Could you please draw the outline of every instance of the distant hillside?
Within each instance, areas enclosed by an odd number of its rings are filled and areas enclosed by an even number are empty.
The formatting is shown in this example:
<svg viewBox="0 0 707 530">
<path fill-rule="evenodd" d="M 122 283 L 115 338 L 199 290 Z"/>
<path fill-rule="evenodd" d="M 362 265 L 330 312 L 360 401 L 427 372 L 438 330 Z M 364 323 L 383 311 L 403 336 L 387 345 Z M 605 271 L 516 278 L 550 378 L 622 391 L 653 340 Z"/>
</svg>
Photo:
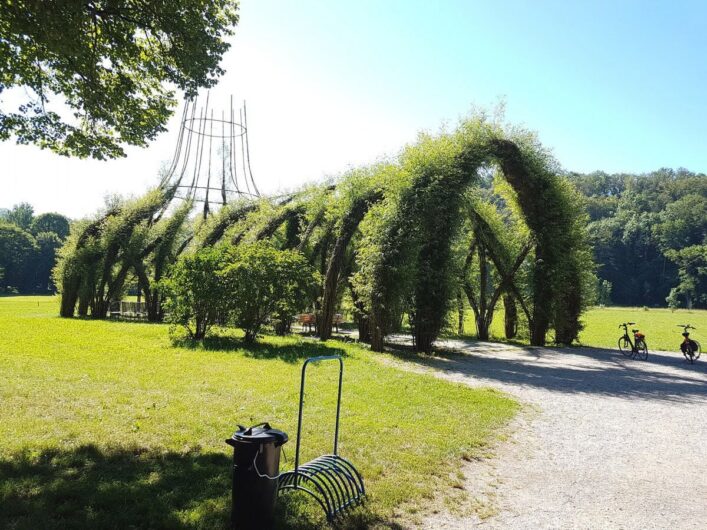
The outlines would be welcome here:
<svg viewBox="0 0 707 530">
<path fill-rule="evenodd" d="M 707 307 L 707 175 L 693 173 L 686 170 L 663 169 L 647 174 L 608 174 L 601 172 L 586 174 L 573 173 L 568 175 L 586 197 L 588 210 L 591 220 L 589 227 L 597 263 L 602 301 L 618 305 L 663 306 L 669 303 L 675 307 Z"/>
</svg>

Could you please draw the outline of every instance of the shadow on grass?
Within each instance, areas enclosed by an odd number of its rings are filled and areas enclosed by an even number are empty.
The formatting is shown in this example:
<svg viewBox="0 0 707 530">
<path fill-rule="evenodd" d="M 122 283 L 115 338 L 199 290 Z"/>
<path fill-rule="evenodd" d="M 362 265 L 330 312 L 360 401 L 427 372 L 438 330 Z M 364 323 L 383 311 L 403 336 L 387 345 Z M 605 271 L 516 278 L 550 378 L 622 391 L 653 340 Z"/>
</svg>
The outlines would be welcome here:
<svg viewBox="0 0 707 530">
<path fill-rule="evenodd" d="M 102 450 L 90 444 L 69 451 L 47 450 L 38 455 L 19 454 L 8 460 L 0 461 L 0 528 L 190 528 L 180 514 L 197 518 L 199 527 L 223 528 L 228 520 L 229 459 L 223 454 L 197 454 L 153 453 L 126 449 Z"/>
<path fill-rule="evenodd" d="M 221 453 L 190 453 L 158 452 L 122 449 L 101 449 L 93 445 L 86 445 L 70 450 L 46 450 L 39 454 L 20 453 L 0 462 L 0 528 L 35 529 L 70 528 L 75 529 L 129 528 L 172 529 L 195 528 L 228 528 L 230 516 L 231 458 Z M 283 495 L 278 500 L 276 514 L 276 528 L 295 528 L 306 530 L 321 528 L 324 522 L 323 516 L 313 502 L 299 495 Z M 395 524 L 378 519 L 365 509 L 360 509 L 342 521 L 341 528 L 398 528 Z"/>
<path fill-rule="evenodd" d="M 347 353 L 344 349 L 325 344 L 314 340 L 300 340 L 294 343 L 277 344 L 267 340 L 248 343 L 241 338 L 228 335 L 212 335 L 207 337 L 202 341 L 195 341 L 185 338 L 175 338 L 171 340 L 175 346 L 188 349 L 195 350 L 230 352 L 237 352 L 251 358 L 267 360 L 272 359 L 282 360 L 289 363 L 297 363 L 309 357 L 337 355 L 346 357 Z"/>
<path fill-rule="evenodd" d="M 271 359 L 275 358 L 293 363 L 301 361 L 309 357 L 338 355 L 345 358 L 348 354 L 344 349 L 321 343 L 317 341 L 302 341 L 295 344 L 278 345 L 265 342 L 252 344 L 242 347 L 246 356 L 258 359 Z"/>
</svg>

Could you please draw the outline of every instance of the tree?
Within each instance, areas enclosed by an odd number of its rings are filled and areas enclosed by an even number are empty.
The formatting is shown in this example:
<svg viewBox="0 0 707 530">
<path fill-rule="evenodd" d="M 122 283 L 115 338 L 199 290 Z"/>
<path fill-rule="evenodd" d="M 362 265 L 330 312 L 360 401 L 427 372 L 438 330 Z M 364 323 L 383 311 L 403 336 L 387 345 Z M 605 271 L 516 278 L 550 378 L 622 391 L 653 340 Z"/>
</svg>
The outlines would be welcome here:
<svg viewBox="0 0 707 530">
<path fill-rule="evenodd" d="M 70 228 L 70 222 L 68 218 L 58 213 L 44 213 L 34 218 L 29 228 L 30 232 L 36 236 L 43 232 L 50 232 L 56 234 L 59 239 L 64 240 L 68 236 Z"/>
<path fill-rule="evenodd" d="M 14 137 L 19 144 L 34 144 L 63 155 L 101 159 L 125 156 L 124 145 L 143 146 L 163 131 L 176 103 L 174 87 L 184 91 L 188 97 L 194 96 L 199 88 L 213 86 L 224 70 L 218 64 L 230 45 L 224 39 L 233 34 L 233 27 L 239 21 L 237 0 L 138 0 L 130 2 L 115 0 L 97 0 L 85 2 L 53 0 L 19 0 L 4 3 L 0 13 L 0 92 L 15 88 L 18 96 L 24 96 L 22 103 L 12 110 L 0 109 L 0 141 Z"/>
<path fill-rule="evenodd" d="M 520 303 L 526 314 L 530 325 L 532 320 L 518 286 L 517 273 L 534 246 L 532 239 L 525 237 L 525 241 L 521 246 L 518 234 L 523 232 L 523 228 L 518 224 L 507 226 L 494 205 L 471 199 L 467 208 L 473 236 L 469 245 L 460 279 L 461 287 L 466 295 L 474 313 L 478 339 L 489 340 L 489 331 L 497 302 L 505 292 L 506 320 L 507 338 L 514 338 L 518 323 L 513 318 L 516 301 Z M 472 282 L 469 273 L 475 257 L 478 257 L 476 274 L 478 281 Z M 491 263 L 495 269 L 495 276 L 491 270 Z M 493 286 L 494 275 L 498 280 Z"/>
<path fill-rule="evenodd" d="M 23 202 L 15 205 L 13 207 L 6 215 L 5 220 L 13 224 L 26 231 L 30 231 L 30 227 L 33 221 L 34 210 L 33 206 L 28 203 Z"/>
<path fill-rule="evenodd" d="M 307 294 L 317 287 L 319 278 L 300 251 L 294 250 L 277 250 L 267 242 L 261 241 L 250 244 L 243 244 L 235 249 L 232 256 L 233 263 L 226 267 L 223 274 L 227 296 L 232 302 L 232 316 L 235 324 L 244 330 L 246 342 L 253 342 L 269 318 L 282 322 L 288 322 L 298 310 L 302 310 L 307 303 Z"/>
<path fill-rule="evenodd" d="M 640 175 L 624 174 L 608 175 L 601 173 L 582 175 L 574 174 L 569 177 L 585 196 L 591 218 L 589 226 L 599 277 L 612 284 L 611 302 L 620 305 L 662 305 L 673 287 L 680 282 L 678 267 L 665 253 L 670 249 L 677 250 L 705 242 L 707 230 L 707 176 L 683 170 L 663 169 Z"/>
<path fill-rule="evenodd" d="M 78 316 L 86 316 L 90 313 L 92 318 L 106 318 L 110 304 L 122 296 L 128 276 L 137 258 L 145 259 L 152 249 L 147 245 L 155 219 L 166 206 L 169 196 L 158 189 L 149 192 L 142 197 L 128 201 L 112 201 L 106 212 L 94 220 L 77 227 L 72 233 L 61 251 L 55 272 L 56 283 L 61 286 L 62 297 L 60 315 L 64 317 L 72 317 L 78 303 Z"/>
<path fill-rule="evenodd" d="M 192 206 L 192 202 L 186 201 L 170 216 L 164 218 L 159 222 L 152 226 L 150 232 L 140 245 L 133 245 L 125 259 L 134 269 L 139 287 L 145 297 L 148 321 L 154 322 L 163 320 L 164 311 L 159 283 L 171 263 L 175 261 L 190 239 L 183 234 L 185 224 Z"/>
<path fill-rule="evenodd" d="M 707 245 L 694 245 L 678 250 L 670 250 L 666 252 L 667 257 L 677 264 L 678 270 L 679 284 L 672 290 L 666 300 L 671 307 L 677 306 L 676 298 L 679 293 L 683 295 L 688 309 L 692 309 L 694 302 L 703 308 L 707 303 Z"/>
<path fill-rule="evenodd" d="M 56 233 L 52 232 L 41 232 L 36 235 L 37 251 L 34 258 L 34 288 L 40 293 L 54 290 L 54 285 L 51 278 L 52 271 L 56 263 L 58 249 L 62 246 L 62 241 Z"/>
<path fill-rule="evenodd" d="M 14 224 L 0 222 L 0 266 L 4 271 L 4 279 L 0 291 L 9 288 L 21 291 L 32 290 L 32 279 L 28 266 L 37 250 L 36 242 L 32 236 Z"/>
<path fill-rule="evenodd" d="M 659 222 L 653 227 L 658 240 L 659 245 L 664 249 L 679 249 L 707 242 L 707 198 L 694 194 L 688 194 L 673 202 L 666 205 L 664 210 L 660 213 Z"/>
<path fill-rule="evenodd" d="M 610 281 L 604 280 L 598 280 L 597 293 L 597 300 L 600 305 L 606 306 L 611 304 L 611 297 L 612 285 Z"/>
</svg>

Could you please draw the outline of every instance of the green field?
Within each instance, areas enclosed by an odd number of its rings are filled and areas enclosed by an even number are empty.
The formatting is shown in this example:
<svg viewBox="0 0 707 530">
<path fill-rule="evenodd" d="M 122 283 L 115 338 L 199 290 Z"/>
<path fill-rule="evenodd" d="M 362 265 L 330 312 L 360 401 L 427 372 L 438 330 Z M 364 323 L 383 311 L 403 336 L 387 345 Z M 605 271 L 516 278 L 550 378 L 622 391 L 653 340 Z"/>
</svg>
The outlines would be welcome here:
<svg viewBox="0 0 707 530">
<path fill-rule="evenodd" d="M 298 338 L 267 337 L 258 345 L 245 350 L 238 338 L 224 333 L 198 348 L 178 347 L 169 342 L 166 325 L 57 318 L 58 299 L 47 297 L 0 297 L 0 528 L 223 528 L 229 517 L 230 449 L 224 442 L 238 424 L 254 424 L 266 420 L 290 433 L 284 468 L 292 467 L 300 366 L 306 356 L 338 353 L 346 357 L 340 452 L 360 467 L 371 495 L 366 507 L 348 523 L 391 528 L 394 520 L 406 520 L 442 504 L 459 508 L 470 495 L 460 487 L 460 460 L 481 456 L 499 428 L 513 416 L 519 405 L 497 391 L 470 388 L 402 370 L 385 362 L 391 357 L 372 353 L 356 345 L 333 341 L 323 344 Z M 314 367 L 307 399 L 303 451 L 305 459 L 330 450 L 335 392 L 333 364 Z M 280 503 L 279 522 L 294 527 L 318 527 L 323 523 L 318 509 L 293 496 Z"/>
<path fill-rule="evenodd" d="M 581 318 L 584 328 L 579 337 L 579 343 L 584 346 L 593 346 L 605 348 L 616 348 L 618 340 L 624 331 L 617 327 L 624 322 L 636 322 L 636 328 L 641 330 L 645 335 L 649 350 L 673 351 L 677 352 L 682 338 L 682 329 L 676 325 L 689 323 L 697 329 L 691 331 L 691 336 L 707 347 L 707 310 L 700 310 L 630 307 L 594 307 L 587 311 Z M 492 340 L 505 340 L 503 322 L 504 315 L 502 307 L 495 312 L 490 332 Z M 476 330 L 472 312 L 468 310 L 465 314 L 465 337 L 474 338 Z M 520 338 L 518 342 L 524 344 L 529 342 Z M 454 337 L 454 333 L 447 336 Z"/>
<path fill-rule="evenodd" d="M 641 330 L 646 336 L 646 340 L 649 350 L 673 351 L 678 352 L 683 330 L 676 325 L 689 323 L 698 329 L 691 331 L 691 336 L 707 346 L 707 310 L 687 310 L 683 309 L 675 310 L 656 308 L 649 308 L 597 307 L 588 311 L 582 318 L 585 328 L 580 335 L 580 343 L 584 345 L 601 347 L 616 348 L 618 340 L 623 331 L 618 329 L 618 325 L 624 322 L 636 322 L 635 328 Z"/>
</svg>

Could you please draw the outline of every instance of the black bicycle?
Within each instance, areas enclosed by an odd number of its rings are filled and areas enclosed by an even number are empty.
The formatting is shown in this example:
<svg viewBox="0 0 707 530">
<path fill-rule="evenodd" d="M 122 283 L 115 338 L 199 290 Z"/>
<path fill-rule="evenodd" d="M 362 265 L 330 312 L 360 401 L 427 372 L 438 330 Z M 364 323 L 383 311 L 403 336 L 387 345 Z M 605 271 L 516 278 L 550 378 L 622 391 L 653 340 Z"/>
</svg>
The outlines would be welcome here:
<svg viewBox="0 0 707 530">
<path fill-rule="evenodd" d="M 624 334 L 618 341 L 618 347 L 622 354 L 635 359 L 646 360 L 648 356 L 648 351 L 645 339 L 645 335 L 637 329 L 632 329 L 633 341 L 628 331 L 628 326 L 637 324 L 634 322 L 628 322 L 617 326 L 624 329 Z"/>
<path fill-rule="evenodd" d="M 692 365 L 700 357 L 701 349 L 699 342 L 693 339 L 690 339 L 690 334 L 689 329 L 697 329 L 689 324 L 684 325 L 678 325 L 678 327 L 682 327 L 683 331 L 682 335 L 684 338 L 680 346 L 681 351 L 688 362 Z"/>
</svg>

